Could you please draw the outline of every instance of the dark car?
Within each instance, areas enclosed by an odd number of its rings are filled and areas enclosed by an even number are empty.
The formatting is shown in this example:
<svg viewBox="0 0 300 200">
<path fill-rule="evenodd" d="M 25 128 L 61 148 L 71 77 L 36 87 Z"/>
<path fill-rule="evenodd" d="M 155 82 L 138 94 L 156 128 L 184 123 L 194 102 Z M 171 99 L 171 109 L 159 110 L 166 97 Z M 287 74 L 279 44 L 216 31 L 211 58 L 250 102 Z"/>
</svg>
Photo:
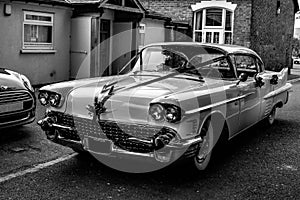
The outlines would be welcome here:
<svg viewBox="0 0 300 200">
<path fill-rule="evenodd" d="M 0 68 L 0 129 L 9 127 L 13 126 L 17 126 L 27 124 L 33 122 L 35 119 L 36 102 L 33 88 L 30 82 L 26 76 L 10 70 L 2 68 Z"/>
<path fill-rule="evenodd" d="M 294 60 L 294 64 L 300 64 L 300 59 L 298 58 L 294 58 L 296 59 L 292 59 Z"/>
</svg>

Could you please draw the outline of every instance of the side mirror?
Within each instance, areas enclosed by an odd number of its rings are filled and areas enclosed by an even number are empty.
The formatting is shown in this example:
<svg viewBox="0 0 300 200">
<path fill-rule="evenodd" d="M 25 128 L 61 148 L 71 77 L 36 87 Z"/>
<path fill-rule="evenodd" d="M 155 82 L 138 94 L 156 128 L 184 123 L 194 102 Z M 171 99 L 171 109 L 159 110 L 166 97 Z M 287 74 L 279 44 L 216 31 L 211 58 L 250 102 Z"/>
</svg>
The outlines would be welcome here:
<svg viewBox="0 0 300 200">
<path fill-rule="evenodd" d="M 260 74 L 255 74 L 254 79 L 255 79 L 256 87 L 261 87 L 266 83 L 263 82 L 263 78 L 258 75 Z"/>
<path fill-rule="evenodd" d="M 246 82 L 248 78 L 248 75 L 245 73 L 241 73 L 239 77 L 239 81 L 237 83 L 238 86 L 240 83 L 241 82 Z"/>
</svg>

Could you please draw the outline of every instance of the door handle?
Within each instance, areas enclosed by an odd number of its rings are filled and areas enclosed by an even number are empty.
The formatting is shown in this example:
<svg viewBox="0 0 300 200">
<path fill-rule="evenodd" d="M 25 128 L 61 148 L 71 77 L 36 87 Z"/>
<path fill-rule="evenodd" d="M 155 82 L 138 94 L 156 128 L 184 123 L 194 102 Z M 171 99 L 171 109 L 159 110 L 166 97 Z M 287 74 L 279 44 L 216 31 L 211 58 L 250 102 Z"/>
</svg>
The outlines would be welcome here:
<svg viewBox="0 0 300 200">
<path fill-rule="evenodd" d="M 83 50 L 73 50 L 75 51 L 70 51 L 70 53 L 75 53 L 84 54 L 88 54 L 87 51 Z"/>
</svg>

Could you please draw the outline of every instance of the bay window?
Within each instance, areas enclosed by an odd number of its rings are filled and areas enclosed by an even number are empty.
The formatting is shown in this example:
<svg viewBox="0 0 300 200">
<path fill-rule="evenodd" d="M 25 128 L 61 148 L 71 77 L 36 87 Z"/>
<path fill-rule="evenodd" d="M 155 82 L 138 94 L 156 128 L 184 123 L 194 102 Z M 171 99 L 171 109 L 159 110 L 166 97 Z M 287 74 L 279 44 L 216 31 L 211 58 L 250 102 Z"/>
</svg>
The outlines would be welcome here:
<svg viewBox="0 0 300 200">
<path fill-rule="evenodd" d="M 211 0 L 213 1 L 203 1 L 194 5 L 192 5 L 192 9 L 194 14 L 194 22 L 193 39 L 197 42 L 208 43 L 229 44 L 233 44 L 233 29 L 234 11 L 237 5 L 232 3 L 225 0 L 219 1 Z"/>
</svg>

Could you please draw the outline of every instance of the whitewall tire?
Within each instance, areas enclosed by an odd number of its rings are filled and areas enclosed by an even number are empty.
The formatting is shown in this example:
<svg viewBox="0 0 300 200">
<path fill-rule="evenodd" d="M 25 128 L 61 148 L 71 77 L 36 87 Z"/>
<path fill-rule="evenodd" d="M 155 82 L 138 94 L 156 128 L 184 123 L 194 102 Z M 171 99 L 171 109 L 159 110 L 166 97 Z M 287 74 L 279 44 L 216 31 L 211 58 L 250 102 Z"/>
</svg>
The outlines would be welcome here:
<svg viewBox="0 0 300 200">
<path fill-rule="evenodd" d="M 200 147 L 196 155 L 193 160 L 195 168 L 200 171 L 206 170 L 209 165 L 212 157 L 213 151 L 213 143 L 214 145 L 213 138 L 213 131 L 212 126 L 210 122 L 206 122 L 206 123 L 202 129 L 201 132 L 202 138 L 203 136 L 203 141 L 200 145 Z"/>
</svg>

